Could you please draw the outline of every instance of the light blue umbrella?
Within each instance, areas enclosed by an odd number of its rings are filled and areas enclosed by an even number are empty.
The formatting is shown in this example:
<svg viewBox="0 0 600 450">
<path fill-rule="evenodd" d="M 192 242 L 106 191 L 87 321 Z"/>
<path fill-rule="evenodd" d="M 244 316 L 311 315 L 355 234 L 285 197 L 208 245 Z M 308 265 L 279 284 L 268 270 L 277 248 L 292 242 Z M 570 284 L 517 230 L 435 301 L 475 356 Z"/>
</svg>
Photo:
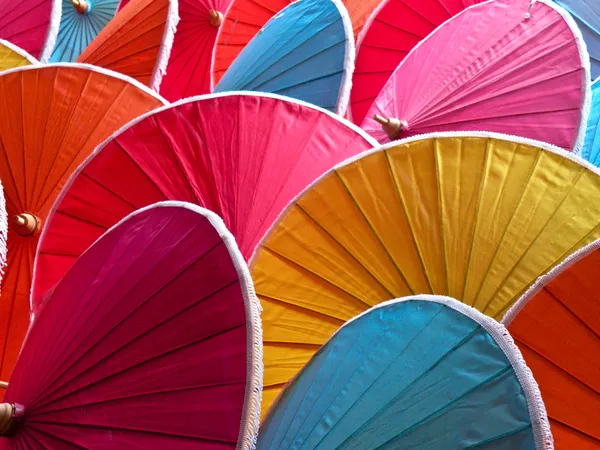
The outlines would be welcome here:
<svg viewBox="0 0 600 450">
<path fill-rule="evenodd" d="M 589 117 L 588 118 L 585 142 L 583 147 L 581 156 L 596 166 L 600 168 L 600 77 L 592 85 L 592 100 Z"/>
<path fill-rule="evenodd" d="M 83 51 L 115 15 L 119 4 L 119 0 L 54 0 L 57 1 L 62 1 L 62 14 L 58 34 L 50 62 L 74 62 Z"/>
<path fill-rule="evenodd" d="M 417 296 L 378 305 L 344 325 L 316 354 L 282 394 L 269 413 L 259 432 L 258 449 L 444 449 L 545 449 L 552 441 L 547 416 L 536 384 L 508 332 L 494 320 L 453 299 L 435 296 Z"/>
<path fill-rule="evenodd" d="M 243 90 L 275 93 L 306 101 L 339 114 L 345 113 L 348 102 L 355 57 L 353 32 L 349 16 L 340 0 L 299 0 L 289 5 L 272 18 L 248 44 L 234 61 L 214 90 L 216 92 Z"/>
<path fill-rule="evenodd" d="M 600 0 L 555 0 L 555 2 L 567 10 L 572 15 L 581 31 L 590 56 L 591 66 L 591 72 L 592 80 L 600 76 Z"/>
</svg>

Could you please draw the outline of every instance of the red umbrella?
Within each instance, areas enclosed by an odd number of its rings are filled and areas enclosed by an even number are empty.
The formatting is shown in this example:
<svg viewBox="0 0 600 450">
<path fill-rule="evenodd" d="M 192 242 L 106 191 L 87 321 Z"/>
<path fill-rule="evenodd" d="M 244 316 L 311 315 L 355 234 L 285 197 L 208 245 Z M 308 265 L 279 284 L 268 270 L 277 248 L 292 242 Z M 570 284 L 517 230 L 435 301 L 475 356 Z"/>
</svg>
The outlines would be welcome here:
<svg viewBox="0 0 600 450">
<path fill-rule="evenodd" d="M 29 331 L 0 409 L 0 447 L 10 449 L 35 448 L 201 448 L 206 449 L 251 448 L 257 432 L 261 384 L 261 343 L 259 309 L 248 270 L 232 236 L 215 214 L 192 205 L 168 201 L 134 213 L 106 233 L 86 251 L 56 287 L 44 297 L 44 305 Z"/>
<path fill-rule="evenodd" d="M 80 168 L 65 188 L 41 237 L 34 278 L 34 305 L 40 301 L 39 295 L 53 286 L 64 274 L 82 252 L 108 228 L 136 209 L 166 199 L 187 201 L 201 205 L 219 214 L 236 238 L 244 257 L 248 259 L 259 241 L 289 202 L 322 173 L 339 162 L 372 147 L 375 142 L 356 127 L 332 113 L 294 100 L 267 94 L 232 93 L 228 95 L 210 95 L 186 100 L 141 117 L 99 148 Z"/>
</svg>

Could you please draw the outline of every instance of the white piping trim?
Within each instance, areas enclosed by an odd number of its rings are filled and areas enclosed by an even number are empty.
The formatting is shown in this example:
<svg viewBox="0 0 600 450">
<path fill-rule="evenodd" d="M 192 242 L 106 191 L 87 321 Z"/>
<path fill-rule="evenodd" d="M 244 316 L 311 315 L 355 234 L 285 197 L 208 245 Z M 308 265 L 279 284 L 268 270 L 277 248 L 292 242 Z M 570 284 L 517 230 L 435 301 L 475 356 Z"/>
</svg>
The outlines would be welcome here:
<svg viewBox="0 0 600 450">
<path fill-rule="evenodd" d="M 569 256 L 545 274 L 539 277 L 529 288 L 513 305 L 505 314 L 501 321 L 507 328 L 527 304 L 546 286 L 568 269 L 600 248 L 600 239 L 597 239 Z"/>
<path fill-rule="evenodd" d="M 36 284 L 37 274 L 37 258 L 45 241 L 46 235 L 50 224 L 64 198 L 79 175 L 87 166 L 102 150 L 113 139 L 138 123 L 153 115 L 158 114 L 168 109 L 174 108 L 189 103 L 200 101 L 205 101 L 222 97 L 236 96 L 269 98 L 300 105 L 323 113 L 351 129 L 363 138 L 366 142 L 374 147 L 378 143 L 363 130 L 340 116 L 310 103 L 276 94 L 244 91 L 231 91 L 222 93 L 201 95 L 183 99 L 171 104 L 164 100 L 165 106 L 153 110 L 139 116 L 123 126 L 98 146 L 73 172 L 64 185 L 49 211 L 46 220 L 46 225 L 42 229 L 36 249 L 31 286 L 30 301 L 31 321 L 35 314 L 33 302 L 33 288 Z M 140 83 L 126 76 L 120 75 L 126 79 L 134 81 L 139 85 L 145 88 L 145 91 L 151 93 L 158 98 L 162 98 L 156 93 Z M 64 65 L 69 67 L 74 64 L 60 63 L 48 66 Z M 106 71 L 106 69 L 101 69 L 94 66 L 87 66 L 99 70 Z"/>
<path fill-rule="evenodd" d="M 43 70 L 51 68 L 60 67 L 70 68 L 89 71 L 98 73 L 122 80 L 132 85 L 158 100 L 164 105 L 169 105 L 168 101 L 147 86 L 136 80 L 124 74 L 100 67 L 85 63 L 75 63 L 57 62 L 59 63 L 40 64 L 17 67 L 0 72 L 0 77 L 17 72 L 31 70 Z"/>
<path fill-rule="evenodd" d="M 550 0 L 536 0 L 536 3 L 541 3 L 556 11 L 565 21 L 573 34 L 580 57 L 583 71 L 583 82 L 582 86 L 583 94 L 583 102 L 581 106 L 580 122 L 578 127 L 578 131 L 575 141 L 572 145 L 572 151 L 577 154 L 580 154 L 585 141 L 585 136 L 590 108 L 591 108 L 591 92 L 590 81 L 591 77 L 590 60 L 586 45 L 578 26 L 568 12 Z M 450 18 L 441 24 L 429 35 L 417 43 L 404 58 L 392 73 L 386 83 L 387 84 L 392 77 L 421 46 L 435 35 L 437 30 L 472 10 L 497 1 L 498 0 L 488 0 L 481 3 L 475 4 L 463 10 Z M 367 115 L 361 124 L 362 129 L 370 119 Z M 372 104 L 376 104 L 377 96 Z"/>
<path fill-rule="evenodd" d="M 341 79 L 335 108 L 335 112 L 341 116 L 343 116 L 348 108 L 352 83 L 353 74 L 355 69 L 355 63 L 356 53 L 352 23 L 348 12 L 341 0 L 331 0 L 338 10 L 342 20 L 346 40 L 344 61 L 343 66 L 343 74 Z"/>
<path fill-rule="evenodd" d="M 244 301 L 247 325 L 247 376 L 243 410 L 241 416 L 240 429 L 236 449 L 253 450 L 258 434 L 263 382 L 262 343 L 261 308 L 260 303 L 255 293 L 253 283 L 248 268 L 233 236 L 227 228 L 220 217 L 211 211 L 191 203 L 179 201 L 163 201 L 139 209 L 126 216 L 110 228 L 82 253 L 81 257 L 88 252 L 100 241 L 117 228 L 135 216 L 152 209 L 173 207 L 192 211 L 206 218 L 224 242 L 239 278 L 242 293 Z"/>
<path fill-rule="evenodd" d="M 6 204 L 3 187 L 0 181 L 0 288 L 2 281 L 3 277 L 5 268 L 7 263 L 8 243 L 8 217 L 6 209 Z"/>
<path fill-rule="evenodd" d="M 155 65 L 149 83 L 151 88 L 157 92 L 159 92 L 163 76 L 166 74 L 176 31 L 180 18 L 178 8 L 178 0 L 169 0 L 169 6 L 165 25 L 165 29 Z"/>
<path fill-rule="evenodd" d="M 450 308 L 469 318 L 481 326 L 492 338 L 500 348 L 511 365 L 525 396 L 533 432 L 536 450 L 550 450 L 554 448 L 553 439 L 544 403 L 537 383 L 531 371 L 526 364 L 520 351 L 504 326 L 475 309 L 451 297 L 435 295 L 424 294 L 389 300 L 378 304 L 347 321 L 324 343 L 321 349 L 331 342 L 341 330 L 364 316 L 368 315 L 377 310 L 391 305 L 414 301 L 422 301 L 441 304 Z M 275 409 L 284 391 L 283 389 L 268 411 L 265 422 Z M 309 363 L 290 380 L 289 385 L 299 378 Z"/>
<path fill-rule="evenodd" d="M 47 34 L 39 59 L 41 63 L 47 63 L 50 59 L 55 45 L 59 30 L 62 13 L 62 0 L 53 0 L 50 19 Z"/>
<path fill-rule="evenodd" d="M 14 52 L 18 54 L 28 61 L 32 65 L 40 65 L 40 62 L 26 51 L 19 47 L 4 39 L 0 39 L 0 45 L 8 48 Z M 0 72 L 4 73 L 4 71 L 0 71 Z M 23 67 L 22 65 L 18 67 Z"/>
<path fill-rule="evenodd" d="M 250 258 L 248 263 L 251 270 L 253 269 L 257 255 L 263 248 L 266 242 L 278 227 L 280 223 L 300 199 L 326 178 L 338 170 L 370 155 L 413 142 L 430 139 L 460 137 L 464 138 L 475 137 L 501 140 L 535 147 L 553 153 L 570 160 L 584 167 L 600 177 L 600 169 L 581 157 L 573 153 L 551 144 L 527 138 L 499 133 L 483 131 L 459 131 L 455 132 L 436 132 L 413 136 L 400 140 L 388 142 L 373 149 L 362 152 L 338 164 L 324 173 L 309 185 L 286 206 L 262 238 L 257 244 Z"/>
</svg>

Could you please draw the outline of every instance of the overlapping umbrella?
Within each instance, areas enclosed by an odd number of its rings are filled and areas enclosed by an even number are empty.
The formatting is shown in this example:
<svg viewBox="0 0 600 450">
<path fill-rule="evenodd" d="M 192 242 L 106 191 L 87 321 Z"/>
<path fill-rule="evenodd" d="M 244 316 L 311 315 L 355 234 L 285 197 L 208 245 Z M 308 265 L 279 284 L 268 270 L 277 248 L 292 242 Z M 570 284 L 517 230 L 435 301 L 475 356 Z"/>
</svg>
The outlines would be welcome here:
<svg viewBox="0 0 600 450">
<path fill-rule="evenodd" d="M 581 156 L 596 166 L 600 166 L 600 77 L 592 85 L 592 101 L 587 126 L 585 142 L 582 151 Z"/>
<path fill-rule="evenodd" d="M 0 39 L 0 71 L 28 65 L 37 64 L 37 60 L 23 50 L 7 41 Z"/>
</svg>

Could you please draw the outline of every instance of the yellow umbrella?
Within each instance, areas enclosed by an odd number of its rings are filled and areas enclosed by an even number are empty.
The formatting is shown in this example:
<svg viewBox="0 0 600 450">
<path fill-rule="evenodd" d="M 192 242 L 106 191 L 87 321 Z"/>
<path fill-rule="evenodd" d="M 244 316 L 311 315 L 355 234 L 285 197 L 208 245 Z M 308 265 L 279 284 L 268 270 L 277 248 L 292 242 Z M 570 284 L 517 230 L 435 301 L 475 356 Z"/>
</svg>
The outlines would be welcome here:
<svg viewBox="0 0 600 450">
<path fill-rule="evenodd" d="M 38 63 L 36 59 L 24 50 L 5 40 L 0 39 L 0 71 L 2 71 L 17 67 L 26 66 Z"/>
<path fill-rule="evenodd" d="M 344 322 L 377 304 L 390 299 L 417 294 L 432 294 L 452 296 L 488 315 L 498 319 L 537 278 L 571 253 L 600 236 L 600 171 L 582 160 L 557 148 L 538 142 L 481 132 L 434 134 L 391 143 L 340 165 L 323 176 L 291 204 L 258 247 L 251 264 L 257 293 L 263 306 L 264 352 L 265 371 L 263 401 L 263 415 L 281 389 Z"/>
</svg>

